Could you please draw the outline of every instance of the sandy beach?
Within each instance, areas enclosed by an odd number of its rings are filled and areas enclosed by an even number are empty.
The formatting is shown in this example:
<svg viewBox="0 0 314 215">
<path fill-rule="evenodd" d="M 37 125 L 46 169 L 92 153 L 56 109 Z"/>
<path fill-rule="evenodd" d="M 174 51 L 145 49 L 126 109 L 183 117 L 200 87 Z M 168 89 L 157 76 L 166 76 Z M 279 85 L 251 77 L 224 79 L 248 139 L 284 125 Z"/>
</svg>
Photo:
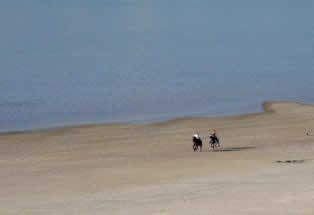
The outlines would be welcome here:
<svg viewBox="0 0 314 215">
<path fill-rule="evenodd" d="M 170 214 L 186 215 L 211 214 L 227 215 L 262 214 L 277 215 L 314 214 L 314 208 L 314 112 L 314 106 L 290 102 L 264 102 L 264 112 L 239 116 L 225 117 L 205 117 L 176 119 L 160 123 L 140 125 L 130 124 L 91 125 L 0 135 L 0 214 L 7 215 L 37 214 L 76 215 L 115 215 L 129 214 L 144 215 L 159 214 L 163 215 Z M 214 128 L 218 131 L 222 146 L 214 153 L 208 146 L 208 131 Z M 202 152 L 193 152 L 191 139 L 195 131 L 199 131 L 205 143 Z"/>
</svg>

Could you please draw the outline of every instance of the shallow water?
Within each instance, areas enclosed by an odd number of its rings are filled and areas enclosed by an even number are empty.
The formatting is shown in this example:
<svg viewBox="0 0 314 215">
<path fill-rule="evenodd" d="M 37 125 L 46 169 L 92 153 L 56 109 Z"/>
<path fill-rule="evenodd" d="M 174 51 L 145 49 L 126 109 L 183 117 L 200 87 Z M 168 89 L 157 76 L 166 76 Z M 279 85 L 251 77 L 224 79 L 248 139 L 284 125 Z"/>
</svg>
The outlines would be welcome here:
<svg viewBox="0 0 314 215">
<path fill-rule="evenodd" d="M 9 131 L 87 123 L 104 122 L 148 122 L 189 115 L 211 115 L 234 114 L 259 111 L 261 102 L 265 100 L 275 99 L 292 100 L 314 103 L 314 2 L 305 0 L 301 2 L 289 0 L 269 1 L 208 1 L 204 0 L 190 1 L 142 0 L 72 1 L 62 2 L 34 1 L 5 2 L 0 10 L 0 23 L 1 29 L 0 48 L 0 131 Z"/>
</svg>

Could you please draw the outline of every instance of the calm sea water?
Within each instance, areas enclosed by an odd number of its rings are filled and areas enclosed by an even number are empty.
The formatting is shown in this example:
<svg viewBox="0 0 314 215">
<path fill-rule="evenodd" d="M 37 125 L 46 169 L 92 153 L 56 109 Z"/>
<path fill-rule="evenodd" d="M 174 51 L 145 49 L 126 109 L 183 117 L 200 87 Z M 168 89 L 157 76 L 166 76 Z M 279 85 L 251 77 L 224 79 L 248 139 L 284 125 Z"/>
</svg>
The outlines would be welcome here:
<svg viewBox="0 0 314 215">
<path fill-rule="evenodd" d="M 234 114 L 259 111 L 261 102 L 271 99 L 297 100 L 314 104 L 314 2 L 310 0 L 297 1 L 291 0 L 264 1 L 244 0 L 235 1 L 209 0 L 142 0 L 48 1 L 22 0 L 1 2 L 0 18 L 0 131 L 9 131 L 69 125 L 81 123 L 110 122 L 147 122 L 189 115 L 211 115 Z"/>
</svg>

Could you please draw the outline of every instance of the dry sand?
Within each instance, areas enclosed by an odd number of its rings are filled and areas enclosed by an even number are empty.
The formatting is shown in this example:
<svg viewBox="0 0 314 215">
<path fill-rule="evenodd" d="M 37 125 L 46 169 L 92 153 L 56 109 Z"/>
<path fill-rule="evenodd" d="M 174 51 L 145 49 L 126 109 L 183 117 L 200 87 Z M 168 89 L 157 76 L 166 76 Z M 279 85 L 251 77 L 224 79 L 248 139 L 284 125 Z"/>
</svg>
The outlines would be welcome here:
<svg viewBox="0 0 314 215">
<path fill-rule="evenodd" d="M 207 118 L 185 118 L 149 125 L 136 125 L 126 124 L 82 126 L 24 133 L 4 134 L 0 135 L 0 214 L 33 215 L 42 214 L 91 215 L 106 214 L 110 215 L 125 214 L 147 215 L 154 214 L 178 214 L 183 215 L 204 214 L 238 214 L 266 214 L 270 215 L 291 214 L 314 214 L 314 135 L 305 133 L 314 129 L 314 106 L 285 102 L 268 102 L 264 104 L 265 112 L 233 117 Z M 222 143 L 221 149 L 216 152 L 210 151 L 206 140 L 203 152 L 193 152 L 191 138 L 197 129 L 202 137 L 207 136 L 208 129 L 216 128 Z"/>
</svg>

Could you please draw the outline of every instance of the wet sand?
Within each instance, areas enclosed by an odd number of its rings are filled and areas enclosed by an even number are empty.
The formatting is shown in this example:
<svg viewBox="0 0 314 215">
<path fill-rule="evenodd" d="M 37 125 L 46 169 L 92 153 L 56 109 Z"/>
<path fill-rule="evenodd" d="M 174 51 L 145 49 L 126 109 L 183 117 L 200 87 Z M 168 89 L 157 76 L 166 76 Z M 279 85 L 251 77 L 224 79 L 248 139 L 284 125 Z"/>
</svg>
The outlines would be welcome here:
<svg viewBox="0 0 314 215">
<path fill-rule="evenodd" d="M 0 214 L 67 214 L 79 215 L 92 214 L 134 214 L 138 215 L 157 214 L 178 214 L 182 215 L 201 214 L 277 214 L 314 214 L 314 132 L 314 106 L 290 102 L 267 102 L 263 105 L 265 112 L 232 117 L 200 118 L 185 118 L 147 125 L 122 124 L 102 125 L 93 125 L 0 135 Z M 208 139 L 204 139 L 204 147 L 202 152 L 193 152 L 191 139 L 195 131 L 199 131 L 202 138 L 208 135 L 208 130 L 215 128 L 223 146 L 214 152 L 208 146 Z"/>
</svg>

